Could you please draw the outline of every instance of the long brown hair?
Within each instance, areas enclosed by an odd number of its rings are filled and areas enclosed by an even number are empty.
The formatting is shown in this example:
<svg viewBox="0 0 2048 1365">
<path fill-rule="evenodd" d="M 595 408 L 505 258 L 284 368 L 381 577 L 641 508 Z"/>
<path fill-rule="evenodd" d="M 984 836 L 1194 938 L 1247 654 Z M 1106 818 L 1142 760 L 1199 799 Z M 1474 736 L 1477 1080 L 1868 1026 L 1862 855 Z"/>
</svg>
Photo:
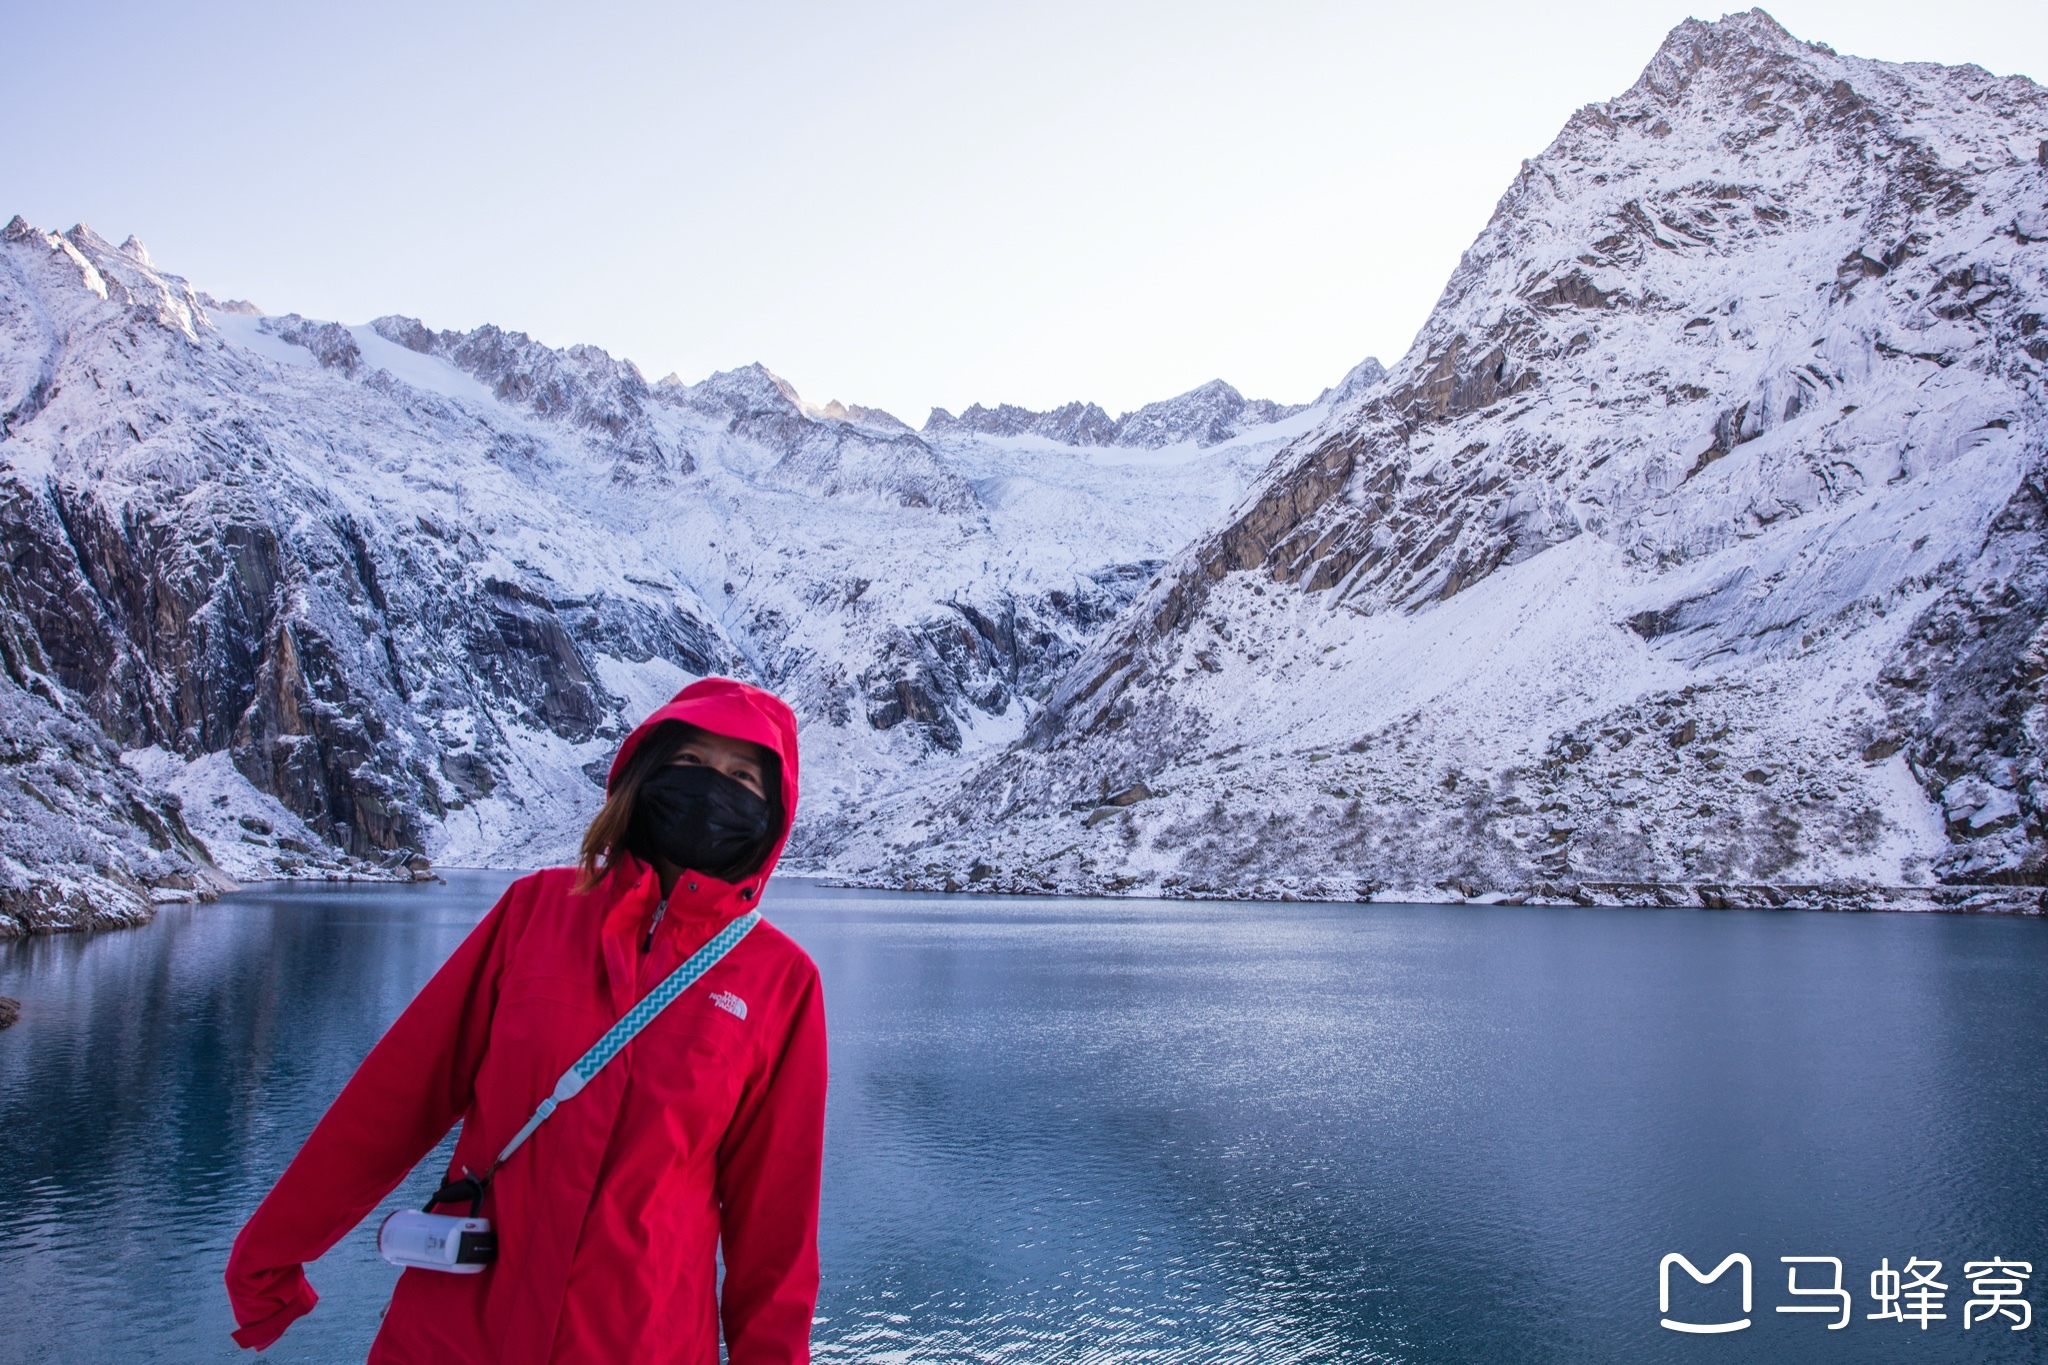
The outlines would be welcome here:
<svg viewBox="0 0 2048 1365">
<path fill-rule="evenodd" d="M 684 721 L 663 721 L 642 739 L 608 790 L 606 801 L 587 829 L 580 846 L 579 873 L 573 892 L 585 893 L 597 886 L 618 862 L 619 856 L 627 850 L 639 788 L 655 773 L 668 766 L 691 740 L 705 731 Z M 764 747 L 763 783 L 768 804 L 778 825 L 782 822 L 780 758 Z"/>
</svg>

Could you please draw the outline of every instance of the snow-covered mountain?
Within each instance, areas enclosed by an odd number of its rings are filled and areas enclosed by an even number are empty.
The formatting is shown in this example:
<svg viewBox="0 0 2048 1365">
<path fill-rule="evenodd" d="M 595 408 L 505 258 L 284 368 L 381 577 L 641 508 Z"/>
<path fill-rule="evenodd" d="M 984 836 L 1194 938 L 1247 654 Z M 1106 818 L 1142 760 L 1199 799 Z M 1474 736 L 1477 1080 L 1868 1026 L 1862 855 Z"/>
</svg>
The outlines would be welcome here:
<svg viewBox="0 0 2048 1365">
<path fill-rule="evenodd" d="M 1114 419 L 1095 405 L 934 412 L 921 432 L 871 408 L 811 404 L 761 366 L 657 384 L 595 347 L 552 348 L 495 327 L 449 333 L 400 316 L 349 326 L 214 301 L 157 268 L 140 245 L 10 224 L 0 238 L 0 890 L 0 931 L 142 916 L 150 899 L 207 894 L 219 876 L 399 874 L 417 858 L 517 866 L 566 856 L 623 728 L 693 674 L 731 672 L 782 690 L 805 721 L 806 805 L 790 865 L 901 885 L 1203 894 L 2037 906 L 2048 867 L 2042 680 L 2048 677 L 2048 94 L 2021 77 L 1838 57 L 1755 12 L 1676 28 L 1629 92 L 1581 111 L 1512 184 L 1406 356 L 1388 372 L 1368 360 L 1303 410 L 1251 401 L 1220 381 Z"/>
<path fill-rule="evenodd" d="M 1976 68 L 1856 60 L 1794 39 L 1760 10 L 1674 29 L 1636 84 L 1616 100 L 1583 108 L 1512 183 L 1408 353 L 1361 403 L 1340 405 L 1285 451 L 1224 522 L 1183 551 L 1066 673 L 1019 747 L 987 761 L 902 827 L 880 827 L 845 855 L 878 880 L 1001 888 L 1156 889 L 1170 894 L 1488 896 L 1851 903 L 2027 902 L 2048 877 L 2042 679 L 2048 675 L 2048 410 L 2048 93 Z"/>
<path fill-rule="evenodd" d="M 1320 407 L 1263 424 L 1240 419 L 1227 439 L 1085 450 L 1041 437 L 916 432 L 886 413 L 834 403 L 816 408 L 758 364 L 692 383 L 657 381 L 592 346 L 555 349 L 491 326 L 456 334 L 396 316 L 353 327 L 214 301 L 158 268 L 134 239 L 117 248 L 85 228 L 46 234 L 17 219 L 0 234 L 0 514 L 8 557 L 0 586 L 0 737 L 18 757 L 0 772 L 0 931 L 145 914 L 148 900 L 200 894 L 215 882 L 205 858 L 234 876 L 402 874 L 409 860 L 515 866 L 565 858 L 598 800 L 600 775 L 623 730 L 690 677 L 716 671 L 761 680 L 789 697 L 806 724 L 806 814 L 791 861 L 830 859 L 874 807 L 1016 738 L 1061 671 L 1170 556 L 1222 513 L 1280 447 L 1316 421 Z"/>
</svg>

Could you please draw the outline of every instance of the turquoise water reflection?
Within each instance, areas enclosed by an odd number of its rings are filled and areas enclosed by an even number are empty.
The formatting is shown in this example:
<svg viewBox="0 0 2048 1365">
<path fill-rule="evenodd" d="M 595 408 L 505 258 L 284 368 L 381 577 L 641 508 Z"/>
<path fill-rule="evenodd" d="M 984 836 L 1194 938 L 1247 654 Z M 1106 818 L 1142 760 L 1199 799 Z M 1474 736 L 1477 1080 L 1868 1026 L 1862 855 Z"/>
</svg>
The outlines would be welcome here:
<svg viewBox="0 0 2048 1365">
<path fill-rule="evenodd" d="M 1963 1260 L 2030 1259 L 2048 1281 L 2047 924 L 1982 919 L 1514 908 L 1075 902 L 850 893 L 783 881 L 764 908 L 813 952 L 826 976 L 834 1065 L 817 1354 L 822 1361 L 1255 1361 L 2028 1360 L 2048 1358 L 2048 1331 L 1960 1330 Z M 0 990 L 29 1006 L 0 1051 L 0 1362 L 233 1358 L 217 1273 L 234 1230 L 374 1037 L 482 912 L 505 878 L 465 874 L 446 887 L 271 889 L 166 914 L 147 930 L 0 949 Z M 265 1359 L 360 1360 L 391 1279 L 363 1229 L 312 1270 L 325 1302 Z M 1673 1250 L 1707 1267 L 1736 1250 L 1756 1265 L 1754 1327 L 1722 1338 L 1682 1337 L 1657 1327 L 1656 1261 Z M 1945 1261 L 1949 1317 L 1926 1332 L 1866 1320 L 1868 1270 L 1917 1255 Z M 1786 1254 L 1839 1255 L 1858 1301 L 1849 1330 L 1777 1313 Z M 1680 1285 L 1673 1309 L 1710 1320 L 1726 1302 Z"/>
</svg>

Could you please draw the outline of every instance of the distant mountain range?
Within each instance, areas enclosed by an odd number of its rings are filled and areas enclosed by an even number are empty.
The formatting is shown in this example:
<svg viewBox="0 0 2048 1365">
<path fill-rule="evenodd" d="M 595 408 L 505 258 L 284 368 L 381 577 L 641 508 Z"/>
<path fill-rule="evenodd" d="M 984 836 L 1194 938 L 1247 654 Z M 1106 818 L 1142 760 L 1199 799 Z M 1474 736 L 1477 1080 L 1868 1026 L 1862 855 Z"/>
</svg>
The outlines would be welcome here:
<svg viewBox="0 0 2048 1365">
<path fill-rule="evenodd" d="M 691 677 L 716 672 L 756 678 L 789 695 L 806 722 L 806 818 L 793 855 L 822 861 L 881 803 L 1018 736 L 1035 701 L 1168 556 L 1224 512 L 1275 452 L 1327 410 L 1215 403 L 1216 385 L 1146 411 L 1155 433 L 1135 452 L 913 429 L 883 411 L 811 403 L 759 364 L 689 383 L 656 381 L 594 347 L 551 348 L 494 326 L 456 334 L 396 316 L 353 327 L 213 300 L 157 267 L 137 240 L 116 247 L 85 228 L 46 234 L 17 219 L 0 234 L 0 497 L 8 559 L 0 585 L 0 738 L 18 757 L 0 770 L 0 930 L 127 921 L 236 877 L 402 875 L 419 860 L 512 866 L 565 859 L 600 798 L 603 767 L 626 728 Z M 1204 440 L 1156 438 L 1159 426 L 1199 419 Z"/>
<path fill-rule="evenodd" d="M 128 921 L 234 876 L 400 874 L 410 859 L 520 866 L 567 856 L 623 729 L 689 676 L 731 672 L 781 690 L 804 719 L 805 807 L 790 865 L 876 884 L 1081 893 L 2037 908 L 2048 870 L 2040 682 L 2047 674 L 2048 95 L 2023 77 L 1841 57 L 1755 12 L 1676 28 L 1630 91 L 1579 111 L 1510 186 L 1407 355 L 1388 371 L 1369 359 L 1304 408 L 1248 399 L 1219 381 L 1113 419 L 1097 405 L 933 411 L 921 431 L 871 408 L 809 404 L 762 366 L 657 384 L 595 347 L 551 348 L 493 326 L 456 334 L 396 316 L 353 327 L 214 301 L 157 268 L 140 245 L 11 224 L 0 237 L 0 750 L 0 930 Z"/>
<path fill-rule="evenodd" d="M 1188 443 L 1206 448 L 1225 443 L 1257 428 L 1268 427 L 1314 409 L 1332 410 L 1349 404 L 1383 378 L 1386 370 L 1370 356 L 1310 404 L 1287 406 L 1264 400 L 1247 400 L 1230 384 L 1217 379 L 1170 400 L 1154 403 L 1112 420 L 1098 404 L 1074 402 L 1049 412 L 1035 412 L 1007 404 L 991 409 L 975 404 L 956 417 L 941 407 L 932 411 L 923 430 L 927 436 L 942 438 L 965 434 L 1006 437 L 1033 436 L 1075 447 L 1138 447 L 1154 449 Z"/>
</svg>

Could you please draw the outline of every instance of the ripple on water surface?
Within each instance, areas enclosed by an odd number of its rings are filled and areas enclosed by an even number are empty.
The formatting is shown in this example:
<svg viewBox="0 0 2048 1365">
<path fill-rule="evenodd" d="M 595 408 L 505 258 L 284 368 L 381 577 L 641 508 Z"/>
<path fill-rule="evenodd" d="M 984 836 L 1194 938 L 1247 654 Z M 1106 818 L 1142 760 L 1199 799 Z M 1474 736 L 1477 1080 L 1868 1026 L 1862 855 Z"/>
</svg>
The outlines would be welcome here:
<svg viewBox="0 0 2048 1365">
<path fill-rule="evenodd" d="M 825 976 L 833 1050 L 817 1357 L 828 1362 L 1766 1361 L 2039 1360 L 2048 1324 L 2020 1333 L 1960 1330 L 1961 1262 L 1999 1255 L 2047 1266 L 2048 924 L 1962 918 L 1520 908 L 1176 904 L 882 895 L 780 881 L 766 910 L 815 955 Z M 455 873 L 446 887 L 273 887 L 166 913 L 149 929 L 0 947 L 0 989 L 29 1007 L 0 1050 L 0 1362 L 235 1359 L 219 1274 L 235 1230 L 377 1035 L 488 906 L 506 877 Z M 265 1357 L 291 1361 L 361 1360 L 394 1274 L 373 1255 L 378 1214 L 312 1269 L 324 1303 Z M 1739 1250 L 1756 1264 L 1754 1328 L 1722 1338 L 1680 1337 L 1657 1327 L 1656 1263 L 1669 1250 L 1705 1266 Z M 1926 1333 L 1863 1320 L 1867 1271 L 1917 1255 L 1947 1261 L 1950 1317 Z M 1787 1254 L 1840 1255 L 1860 1304 L 1848 1331 L 1774 1313 Z M 417 1204 L 430 1184 L 425 1165 L 389 1205 Z"/>
</svg>

